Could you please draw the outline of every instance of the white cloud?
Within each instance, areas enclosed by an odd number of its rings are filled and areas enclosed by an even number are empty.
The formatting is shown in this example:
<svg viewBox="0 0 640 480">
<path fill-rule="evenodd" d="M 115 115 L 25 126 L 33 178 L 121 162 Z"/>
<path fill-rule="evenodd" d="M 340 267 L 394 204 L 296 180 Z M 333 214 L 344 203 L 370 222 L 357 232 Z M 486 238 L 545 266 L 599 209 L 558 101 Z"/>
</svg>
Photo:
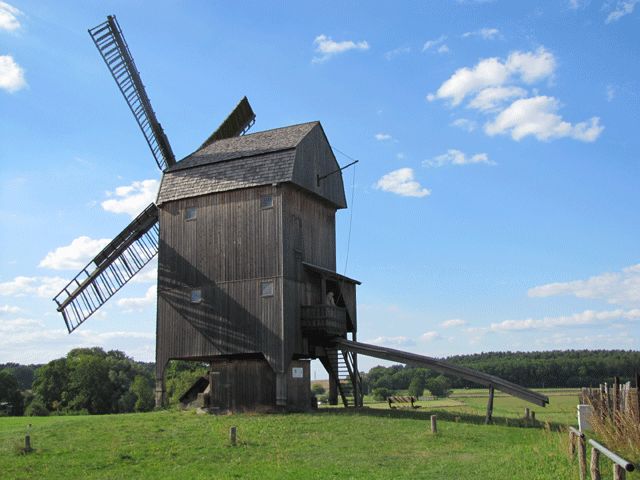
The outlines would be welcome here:
<svg viewBox="0 0 640 480">
<path fill-rule="evenodd" d="M 394 58 L 411 52 L 411 48 L 409 47 L 400 47 L 389 51 L 384 54 L 385 59 L 387 60 L 391 60 Z"/>
<path fill-rule="evenodd" d="M 443 35 L 439 37 L 439 38 L 431 40 L 426 41 L 423 47 L 423 51 L 426 51 L 437 46 L 441 45 L 445 41 L 447 37 Z"/>
<path fill-rule="evenodd" d="M 0 314 L 15 314 L 20 312 L 21 310 L 19 307 L 7 305 L 0 305 Z"/>
<path fill-rule="evenodd" d="M 24 75 L 24 70 L 15 61 L 12 56 L 6 55 L 0 55 L 0 89 L 3 89 L 10 93 L 13 93 L 23 88 L 27 85 Z"/>
<path fill-rule="evenodd" d="M 438 46 L 437 52 L 441 54 L 446 53 L 447 53 L 450 51 L 449 47 L 445 44 Z"/>
<path fill-rule="evenodd" d="M 464 320 L 460 319 L 450 319 L 441 323 L 441 326 L 445 328 L 450 328 L 463 326 L 467 324 L 468 323 Z"/>
<path fill-rule="evenodd" d="M 615 98 L 616 90 L 614 86 L 612 85 L 608 85 L 606 88 L 606 97 L 608 102 L 610 102 Z"/>
<path fill-rule="evenodd" d="M 472 132 L 477 128 L 477 124 L 475 121 L 468 119 L 464 118 L 460 118 L 455 120 L 450 125 L 467 131 L 468 132 Z"/>
<path fill-rule="evenodd" d="M 449 149 L 446 154 L 439 155 L 429 160 L 424 160 L 423 165 L 429 167 L 439 167 L 447 165 L 457 165 L 457 166 L 483 163 L 489 165 L 495 165 L 495 162 L 489 159 L 488 155 L 485 153 L 478 153 L 468 157 L 461 151 L 454 149 Z"/>
<path fill-rule="evenodd" d="M 621 18 L 634 12 L 635 7 L 640 0 L 618 0 L 615 7 L 613 11 L 610 12 L 605 21 L 606 25 L 607 24 L 617 21 Z"/>
<path fill-rule="evenodd" d="M 569 0 L 569 8 L 575 10 L 577 10 L 586 6 L 588 0 Z"/>
<path fill-rule="evenodd" d="M 390 337 L 386 336 L 379 336 L 366 342 L 376 345 L 384 345 L 392 347 L 407 347 L 415 345 L 415 341 L 407 337 L 403 336 L 394 336 Z"/>
<path fill-rule="evenodd" d="M 375 185 L 375 188 L 385 191 L 397 194 L 401 196 L 416 197 L 423 197 L 431 194 L 431 192 L 427 189 L 422 187 L 414 178 L 414 174 L 413 169 L 405 167 L 391 172 L 380 178 Z"/>
<path fill-rule="evenodd" d="M 13 31 L 17 30 L 21 25 L 18 19 L 19 16 L 24 15 L 20 10 L 5 2 L 0 1 L 0 30 Z"/>
<path fill-rule="evenodd" d="M 89 261 L 107 245 L 111 241 L 108 239 L 92 239 L 86 236 L 80 236 L 72 241 L 69 245 L 56 248 L 53 252 L 48 252 L 44 259 L 39 263 L 39 267 L 48 268 L 56 270 L 80 269 L 86 266 Z"/>
<path fill-rule="evenodd" d="M 392 139 L 393 138 L 390 134 L 384 133 L 378 133 L 376 134 L 375 135 L 375 139 L 379 141 L 387 141 Z"/>
<path fill-rule="evenodd" d="M 159 180 L 149 179 L 148 180 L 136 181 L 129 185 L 117 187 L 114 192 L 107 192 L 107 195 L 116 197 L 104 201 L 100 204 L 104 210 L 115 213 L 125 213 L 129 215 L 133 218 L 142 212 L 149 204 L 154 202 L 157 196 L 159 185 Z"/>
<path fill-rule="evenodd" d="M 572 327 L 590 325 L 602 325 L 611 323 L 613 321 L 620 320 L 635 321 L 640 319 L 640 309 L 629 310 L 627 311 L 619 309 L 611 311 L 597 311 L 589 310 L 567 316 L 547 317 L 540 319 L 508 320 L 490 325 L 489 330 L 498 332 L 505 331 L 543 329 L 548 329 L 560 327 Z"/>
<path fill-rule="evenodd" d="M 454 106 L 460 104 L 464 98 L 468 95 L 489 87 L 501 86 L 514 77 L 528 84 L 550 77 L 554 72 L 556 64 L 554 56 L 542 47 L 533 52 L 512 52 L 506 60 L 502 61 L 498 58 L 493 57 L 480 60 L 473 68 L 464 67 L 459 69 L 439 87 L 435 94 L 430 94 L 427 98 L 430 102 L 437 98 L 444 99 L 449 99 Z"/>
<path fill-rule="evenodd" d="M 22 297 L 28 295 L 36 295 L 39 297 L 50 299 L 55 295 L 59 293 L 62 288 L 69 282 L 61 277 L 31 277 L 19 276 L 10 281 L 0 283 L 0 295 L 9 296 Z"/>
<path fill-rule="evenodd" d="M 588 299 L 599 299 L 611 304 L 630 306 L 640 306 L 640 263 L 613 273 L 605 273 L 591 277 L 585 280 L 551 283 L 534 287 L 528 291 L 529 297 L 536 297 L 540 298 L 567 295 Z"/>
<path fill-rule="evenodd" d="M 564 120 L 556 112 L 560 104 L 555 98 L 546 96 L 538 96 L 529 98 L 516 100 L 493 120 L 485 125 L 485 132 L 489 135 L 503 134 L 510 133 L 513 140 L 519 140 L 527 136 L 532 135 L 539 140 L 548 140 L 556 138 L 568 137 L 585 142 L 594 142 L 605 128 L 599 124 L 599 117 L 593 117 L 588 121 L 578 123 L 574 125 Z"/>
<path fill-rule="evenodd" d="M 429 331 L 424 333 L 420 336 L 420 340 L 426 342 L 428 342 L 439 339 L 441 338 L 440 334 L 434 331 Z"/>
<path fill-rule="evenodd" d="M 504 87 L 490 87 L 483 89 L 469 102 L 468 107 L 483 111 L 493 111 L 503 106 L 504 102 L 513 98 L 520 98 L 527 95 L 527 91 L 522 88 L 514 86 L 508 86 Z"/>
<path fill-rule="evenodd" d="M 117 305 L 122 308 L 126 311 L 133 311 L 140 310 L 148 306 L 152 305 L 156 302 L 157 294 L 157 286 L 153 285 L 147 290 L 146 294 L 142 297 L 123 298 L 117 301 Z"/>
<path fill-rule="evenodd" d="M 157 261 L 157 257 L 151 261 L 140 271 L 131 279 L 131 283 L 150 283 L 157 282 L 158 274 Z"/>
<path fill-rule="evenodd" d="M 499 33 L 499 30 L 495 28 L 489 28 L 485 27 L 475 31 L 465 32 L 462 36 L 465 38 L 476 36 L 480 37 L 486 40 L 492 40 L 498 37 Z"/>
<path fill-rule="evenodd" d="M 338 54 L 346 52 L 350 50 L 369 50 L 369 45 L 367 41 L 356 42 L 349 40 L 337 42 L 333 40 L 329 37 L 323 34 L 321 34 L 314 39 L 315 50 L 320 56 L 315 57 L 311 60 L 315 63 L 320 63 L 325 61 Z"/>
</svg>

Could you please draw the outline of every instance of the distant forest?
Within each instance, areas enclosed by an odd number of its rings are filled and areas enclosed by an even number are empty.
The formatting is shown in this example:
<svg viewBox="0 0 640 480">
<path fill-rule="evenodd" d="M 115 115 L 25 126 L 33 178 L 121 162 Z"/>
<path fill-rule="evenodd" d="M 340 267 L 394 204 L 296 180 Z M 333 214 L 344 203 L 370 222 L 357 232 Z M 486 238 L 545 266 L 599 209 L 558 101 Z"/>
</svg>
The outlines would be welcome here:
<svg viewBox="0 0 640 480">
<path fill-rule="evenodd" d="M 122 352 L 95 348 L 73 349 L 66 356 L 43 365 L 0 364 L 0 415 L 37 415 L 90 413 L 95 414 L 146 411 L 153 408 L 154 364 L 135 361 Z M 449 362 L 488 373 L 527 387 L 547 387 L 551 388 L 593 386 L 612 381 L 618 375 L 622 382 L 632 381 L 640 370 L 640 351 L 606 350 L 576 350 L 571 351 L 523 352 L 497 352 L 447 357 Z M 390 367 L 375 367 L 362 376 L 366 392 L 377 393 L 381 397 L 402 390 L 408 390 L 421 395 L 425 389 L 434 395 L 445 395 L 448 388 L 477 387 L 473 383 L 453 377 L 446 377 L 427 369 L 394 365 Z M 201 375 L 206 373 L 207 365 L 195 362 L 171 362 L 167 370 L 166 386 L 169 405 L 176 404 L 179 396 Z"/>
</svg>

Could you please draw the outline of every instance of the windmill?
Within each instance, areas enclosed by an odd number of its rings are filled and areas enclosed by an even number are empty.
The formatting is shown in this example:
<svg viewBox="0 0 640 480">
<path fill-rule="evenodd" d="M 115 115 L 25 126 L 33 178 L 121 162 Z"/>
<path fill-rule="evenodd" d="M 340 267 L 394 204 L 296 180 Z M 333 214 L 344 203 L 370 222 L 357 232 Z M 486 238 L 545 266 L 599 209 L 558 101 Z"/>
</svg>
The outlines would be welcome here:
<svg viewBox="0 0 640 480">
<path fill-rule="evenodd" d="M 440 372 L 455 375 L 490 387 L 492 403 L 494 387 L 544 407 L 549 399 L 508 381 L 428 357 L 357 342 L 356 286 L 361 283 L 336 272 L 335 213 L 347 206 L 340 168 L 320 122 L 312 122 L 244 135 L 256 120 L 246 96 L 197 150 L 178 162 L 155 115 L 126 42 L 114 15 L 105 22 L 88 31 L 138 124 L 163 176 L 156 203 L 147 207 L 53 298 L 69 332 L 73 332 L 158 254 L 156 365 L 156 405 L 165 403 L 164 371 L 169 359 L 209 362 L 211 372 L 190 389 L 206 406 L 226 410 L 241 410 L 261 407 L 306 410 L 311 405 L 309 359 L 319 359 L 330 375 L 330 401 L 336 404 L 339 396 L 345 406 L 362 406 L 362 386 L 356 358 L 360 354 L 426 367 Z"/>
</svg>

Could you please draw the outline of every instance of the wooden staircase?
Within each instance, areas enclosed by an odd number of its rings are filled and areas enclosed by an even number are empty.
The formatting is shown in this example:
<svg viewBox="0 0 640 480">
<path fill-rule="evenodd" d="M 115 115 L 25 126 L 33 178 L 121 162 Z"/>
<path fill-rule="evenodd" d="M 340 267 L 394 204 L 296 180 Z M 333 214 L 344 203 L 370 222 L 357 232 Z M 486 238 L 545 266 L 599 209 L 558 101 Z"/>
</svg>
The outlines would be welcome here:
<svg viewBox="0 0 640 480">
<path fill-rule="evenodd" d="M 357 361 L 355 355 L 350 352 L 337 349 L 334 347 L 325 347 L 325 357 L 320 358 L 323 364 L 332 377 L 337 380 L 336 385 L 338 392 L 345 407 L 358 407 L 362 406 L 362 380 L 360 374 L 356 369 Z"/>
</svg>

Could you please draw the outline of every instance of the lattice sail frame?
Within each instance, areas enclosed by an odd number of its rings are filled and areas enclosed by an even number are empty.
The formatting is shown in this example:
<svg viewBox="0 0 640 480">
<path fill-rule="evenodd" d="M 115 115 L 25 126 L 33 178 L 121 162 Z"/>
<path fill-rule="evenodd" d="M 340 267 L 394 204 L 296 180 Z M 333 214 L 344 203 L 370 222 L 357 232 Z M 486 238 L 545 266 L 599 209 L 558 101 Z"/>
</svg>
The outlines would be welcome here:
<svg viewBox="0 0 640 480">
<path fill-rule="evenodd" d="M 162 170 L 175 164 L 175 157 L 167 138 L 154 112 L 134 61 L 115 16 L 108 16 L 107 21 L 93 28 L 88 30 L 90 35 L 136 120 L 144 136 L 158 166 Z"/>
<path fill-rule="evenodd" d="M 53 300 L 58 305 L 57 310 L 62 314 L 69 333 L 75 330 L 117 292 L 147 264 L 154 258 L 158 251 L 159 237 L 158 208 L 152 203 L 117 236 L 84 268 L 62 290 Z"/>
</svg>

